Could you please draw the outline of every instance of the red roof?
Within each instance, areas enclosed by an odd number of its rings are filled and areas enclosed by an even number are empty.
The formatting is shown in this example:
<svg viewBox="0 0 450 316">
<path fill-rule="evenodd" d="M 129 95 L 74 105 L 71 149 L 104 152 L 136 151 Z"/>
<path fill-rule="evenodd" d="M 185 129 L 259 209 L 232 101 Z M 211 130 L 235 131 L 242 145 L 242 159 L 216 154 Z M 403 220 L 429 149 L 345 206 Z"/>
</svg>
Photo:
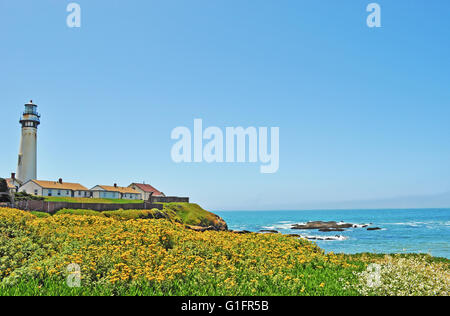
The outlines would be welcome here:
<svg viewBox="0 0 450 316">
<path fill-rule="evenodd" d="M 162 196 L 163 194 L 163 193 L 159 191 L 152 186 L 148 184 L 133 183 L 133 185 L 134 185 L 143 191 L 149 193 L 153 192 L 153 196 Z"/>
</svg>

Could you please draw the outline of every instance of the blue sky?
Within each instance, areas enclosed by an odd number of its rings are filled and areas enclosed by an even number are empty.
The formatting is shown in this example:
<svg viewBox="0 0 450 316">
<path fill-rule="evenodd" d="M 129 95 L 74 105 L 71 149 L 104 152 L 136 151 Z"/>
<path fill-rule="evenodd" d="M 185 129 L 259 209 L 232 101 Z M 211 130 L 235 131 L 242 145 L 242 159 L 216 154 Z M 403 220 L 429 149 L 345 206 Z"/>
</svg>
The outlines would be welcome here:
<svg viewBox="0 0 450 316">
<path fill-rule="evenodd" d="M 211 210 L 274 209 L 296 209 L 307 203 L 332 205 L 333 201 L 372 200 L 401 196 L 437 194 L 450 191 L 450 18 L 450 2 L 417 0 L 378 1 L 382 9 L 382 28 L 371 29 L 366 26 L 366 6 L 373 1 L 226 0 L 118 1 L 78 0 L 82 10 L 82 26 L 78 30 L 66 27 L 66 6 L 71 1 L 57 0 L 0 0 L 0 132 L 1 136 L 0 175 L 7 176 L 16 169 L 20 133 L 19 116 L 26 101 L 33 98 L 43 116 L 38 137 L 38 177 L 45 180 L 62 178 L 89 186 L 117 183 L 123 185 L 144 180 L 169 195 L 186 195 Z M 259 174 L 259 164 L 175 164 L 170 157 L 172 129 L 179 126 L 193 127 L 194 118 L 202 118 L 204 126 L 280 126 L 280 170 L 275 174 Z"/>
</svg>

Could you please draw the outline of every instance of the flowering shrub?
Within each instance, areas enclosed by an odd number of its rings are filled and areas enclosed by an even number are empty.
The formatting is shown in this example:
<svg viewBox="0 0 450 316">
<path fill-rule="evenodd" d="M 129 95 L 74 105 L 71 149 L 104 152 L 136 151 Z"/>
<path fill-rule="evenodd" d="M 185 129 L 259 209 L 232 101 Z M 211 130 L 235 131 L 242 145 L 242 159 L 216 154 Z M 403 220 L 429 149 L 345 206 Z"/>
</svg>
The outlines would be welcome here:
<svg viewBox="0 0 450 316">
<path fill-rule="evenodd" d="M 407 258 L 395 256 L 387 256 L 376 264 L 372 265 L 365 271 L 357 273 L 359 281 L 356 288 L 361 295 L 405 296 L 437 296 L 435 295 L 448 296 L 450 293 L 450 275 L 448 263 L 443 263 L 429 262 L 423 258 Z"/>
</svg>

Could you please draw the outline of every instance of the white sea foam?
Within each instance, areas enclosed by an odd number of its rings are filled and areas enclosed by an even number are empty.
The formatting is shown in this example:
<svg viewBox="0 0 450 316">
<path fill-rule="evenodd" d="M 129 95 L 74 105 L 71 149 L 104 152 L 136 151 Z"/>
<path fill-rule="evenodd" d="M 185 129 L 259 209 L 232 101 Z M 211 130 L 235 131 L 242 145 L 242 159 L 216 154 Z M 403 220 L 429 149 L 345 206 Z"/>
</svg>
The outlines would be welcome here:
<svg viewBox="0 0 450 316">
<path fill-rule="evenodd" d="M 404 226 L 417 227 L 424 226 L 433 227 L 446 226 L 450 226 L 450 221 L 429 221 L 425 222 L 415 221 L 411 221 L 409 222 L 387 223 L 382 223 L 385 225 L 393 225 Z"/>
<path fill-rule="evenodd" d="M 422 225 L 426 225 L 428 223 L 420 222 L 401 222 L 397 223 L 382 223 L 385 225 L 396 225 L 403 226 L 418 227 Z"/>
<path fill-rule="evenodd" d="M 271 230 L 286 230 L 291 228 L 292 224 L 274 224 L 276 225 L 268 226 L 263 226 L 262 229 Z"/>
</svg>

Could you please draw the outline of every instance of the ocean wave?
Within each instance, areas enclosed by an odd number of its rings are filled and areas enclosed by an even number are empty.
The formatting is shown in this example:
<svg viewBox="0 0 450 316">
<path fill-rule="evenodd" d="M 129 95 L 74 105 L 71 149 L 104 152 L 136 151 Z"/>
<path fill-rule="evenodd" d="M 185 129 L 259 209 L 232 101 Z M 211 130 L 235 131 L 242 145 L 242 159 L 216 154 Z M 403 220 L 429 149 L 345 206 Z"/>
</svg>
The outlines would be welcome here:
<svg viewBox="0 0 450 316">
<path fill-rule="evenodd" d="M 283 225 L 280 221 L 280 223 L 274 224 L 270 226 L 262 226 L 262 229 L 269 230 L 286 230 L 291 229 L 292 225 L 293 225 L 292 222 L 284 223 Z"/>
<path fill-rule="evenodd" d="M 419 221 L 408 221 L 410 222 L 406 222 L 386 223 L 381 223 L 384 225 L 392 225 L 403 226 L 416 227 L 420 227 L 427 226 L 427 228 L 433 228 L 441 226 L 450 226 L 450 222 L 448 221 L 429 221 L 425 222 Z"/>
</svg>

